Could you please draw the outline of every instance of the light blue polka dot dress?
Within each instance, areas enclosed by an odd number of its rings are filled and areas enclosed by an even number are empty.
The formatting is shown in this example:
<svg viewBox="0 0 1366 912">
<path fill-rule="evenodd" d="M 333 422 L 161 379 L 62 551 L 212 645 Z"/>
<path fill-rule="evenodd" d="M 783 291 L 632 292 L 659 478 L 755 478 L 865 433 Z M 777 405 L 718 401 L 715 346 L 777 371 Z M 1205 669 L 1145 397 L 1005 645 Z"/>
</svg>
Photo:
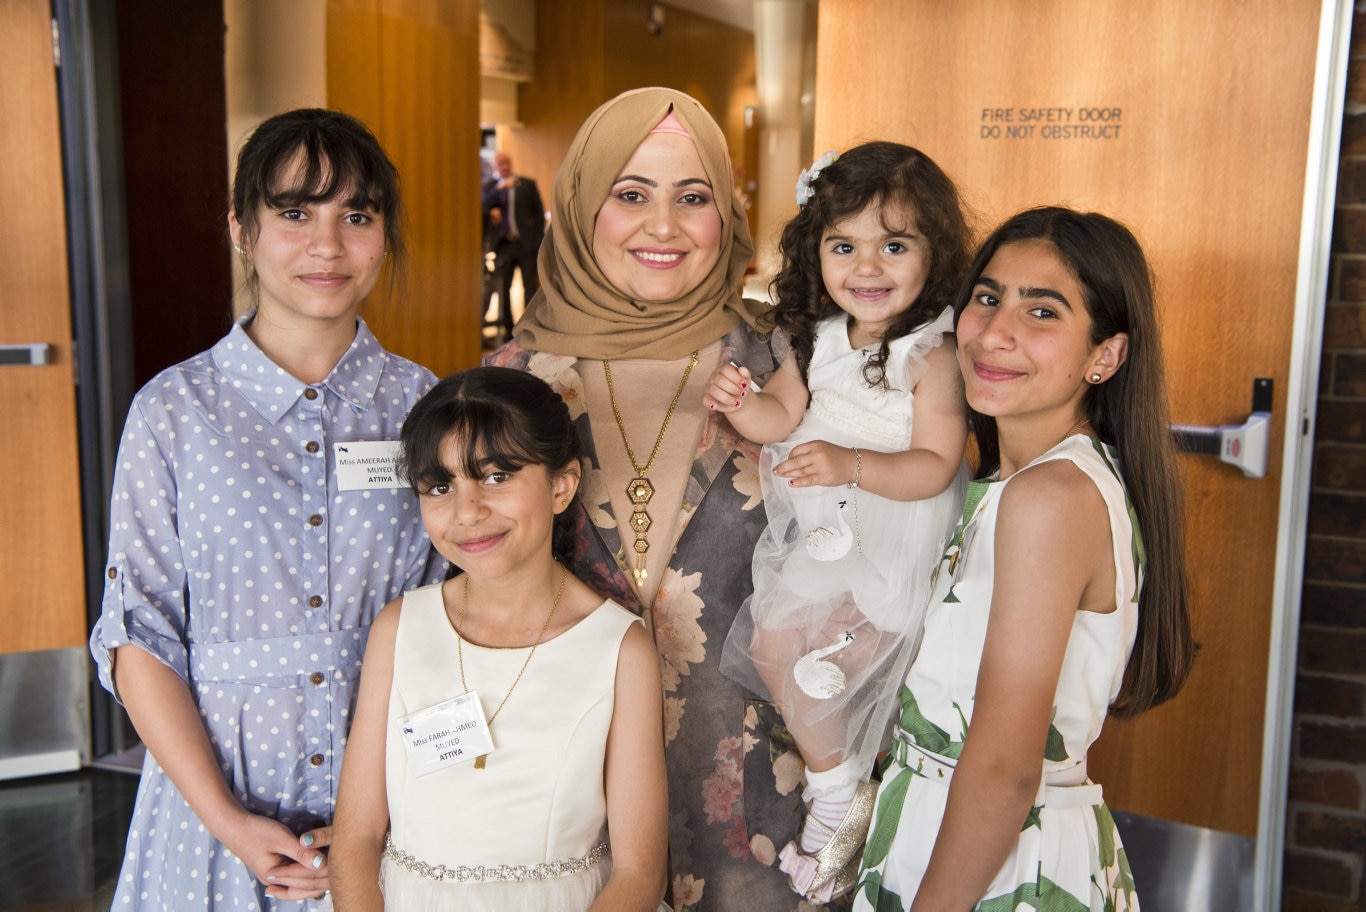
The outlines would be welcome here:
<svg viewBox="0 0 1366 912">
<path fill-rule="evenodd" d="M 356 483 L 338 473 L 338 445 L 397 439 L 403 417 L 436 378 L 424 368 L 384 351 L 361 320 L 352 345 L 323 383 L 305 385 L 278 367 L 246 336 L 249 313 L 211 350 L 159 374 L 134 398 L 117 459 L 102 614 L 91 636 L 101 684 L 113 692 L 111 650 L 132 643 L 147 650 L 188 681 L 229 787 L 251 812 L 278 819 L 297 833 L 330 820 L 368 627 L 379 608 L 405 590 L 444 578 L 445 565 L 423 532 L 416 499 L 406 487 Z M 113 909 L 120 910 L 327 908 L 325 903 L 276 903 L 243 863 L 207 832 L 150 754 L 146 760 Z"/>
</svg>

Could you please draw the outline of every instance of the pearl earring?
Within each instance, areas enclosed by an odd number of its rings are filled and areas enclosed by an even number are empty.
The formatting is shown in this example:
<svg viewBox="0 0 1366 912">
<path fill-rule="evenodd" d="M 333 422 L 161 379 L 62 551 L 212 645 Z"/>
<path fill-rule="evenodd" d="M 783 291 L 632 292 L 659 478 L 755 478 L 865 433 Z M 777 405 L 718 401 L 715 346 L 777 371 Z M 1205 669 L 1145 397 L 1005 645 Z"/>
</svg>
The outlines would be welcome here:
<svg viewBox="0 0 1366 912">
<path fill-rule="evenodd" d="M 1090 376 L 1090 381 L 1096 384 L 1100 383 L 1102 379 L 1102 376 L 1098 371 Z"/>
</svg>

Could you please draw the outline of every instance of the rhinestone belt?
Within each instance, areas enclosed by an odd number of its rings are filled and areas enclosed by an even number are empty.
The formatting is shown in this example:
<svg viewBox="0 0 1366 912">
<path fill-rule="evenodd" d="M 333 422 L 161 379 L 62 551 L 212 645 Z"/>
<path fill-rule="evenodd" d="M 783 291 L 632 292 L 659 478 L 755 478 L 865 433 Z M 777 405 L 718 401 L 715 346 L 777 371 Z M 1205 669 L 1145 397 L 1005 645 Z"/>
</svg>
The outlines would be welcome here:
<svg viewBox="0 0 1366 912">
<path fill-rule="evenodd" d="M 588 870 L 610 854 L 607 842 L 598 844 L 582 857 L 532 865 L 496 865 L 458 866 L 432 865 L 418 859 L 396 847 L 387 834 L 384 854 L 399 866 L 417 875 L 439 881 L 468 882 L 518 882 L 553 878 Z"/>
</svg>

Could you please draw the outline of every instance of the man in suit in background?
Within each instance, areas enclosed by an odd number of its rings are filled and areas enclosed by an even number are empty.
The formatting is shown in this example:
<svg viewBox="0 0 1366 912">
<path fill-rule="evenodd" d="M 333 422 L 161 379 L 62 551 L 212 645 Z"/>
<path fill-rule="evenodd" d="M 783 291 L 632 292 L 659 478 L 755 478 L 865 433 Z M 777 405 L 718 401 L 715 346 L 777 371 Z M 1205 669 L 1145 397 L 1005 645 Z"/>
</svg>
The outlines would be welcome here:
<svg viewBox="0 0 1366 912">
<path fill-rule="evenodd" d="M 498 323 L 502 332 L 510 337 L 513 324 L 510 296 L 514 268 L 521 271 L 525 302 L 529 302 L 539 286 L 536 260 L 545 229 L 544 207 L 535 182 L 529 178 L 514 175 L 510 155 L 499 150 L 493 158 L 494 175 L 483 187 L 482 200 L 486 249 L 495 253 L 495 280 L 500 295 Z"/>
</svg>

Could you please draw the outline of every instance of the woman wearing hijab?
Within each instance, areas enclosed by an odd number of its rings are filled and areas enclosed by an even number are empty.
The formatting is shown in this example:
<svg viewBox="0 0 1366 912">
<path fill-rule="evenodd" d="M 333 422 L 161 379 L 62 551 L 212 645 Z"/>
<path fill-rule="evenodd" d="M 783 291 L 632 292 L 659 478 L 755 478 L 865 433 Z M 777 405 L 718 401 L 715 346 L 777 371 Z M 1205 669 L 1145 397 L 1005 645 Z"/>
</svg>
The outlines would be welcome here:
<svg viewBox="0 0 1366 912">
<path fill-rule="evenodd" d="M 661 659 L 670 799 L 672 892 L 675 909 L 726 909 L 741 900 L 751 908 L 793 909 L 797 902 L 778 871 L 765 868 L 793 833 L 799 813 L 801 762 L 771 705 L 759 701 L 718 672 L 721 646 L 738 608 L 752 590 L 751 555 L 766 520 L 759 491 L 758 446 L 738 435 L 725 417 L 701 405 L 708 376 L 723 361 L 744 365 L 760 384 L 776 369 L 775 354 L 758 323 L 767 305 L 740 297 L 743 275 L 753 252 L 743 210 L 733 196 L 733 168 L 720 127 L 694 98 L 670 89 L 631 90 L 604 104 L 583 124 L 553 184 L 551 225 L 539 253 L 542 283 L 508 345 L 488 357 L 489 363 L 530 371 L 552 385 L 569 404 L 584 445 L 584 477 L 577 501 L 573 572 L 605 596 L 643 615 L 653 634 Z"/>
</svg>

